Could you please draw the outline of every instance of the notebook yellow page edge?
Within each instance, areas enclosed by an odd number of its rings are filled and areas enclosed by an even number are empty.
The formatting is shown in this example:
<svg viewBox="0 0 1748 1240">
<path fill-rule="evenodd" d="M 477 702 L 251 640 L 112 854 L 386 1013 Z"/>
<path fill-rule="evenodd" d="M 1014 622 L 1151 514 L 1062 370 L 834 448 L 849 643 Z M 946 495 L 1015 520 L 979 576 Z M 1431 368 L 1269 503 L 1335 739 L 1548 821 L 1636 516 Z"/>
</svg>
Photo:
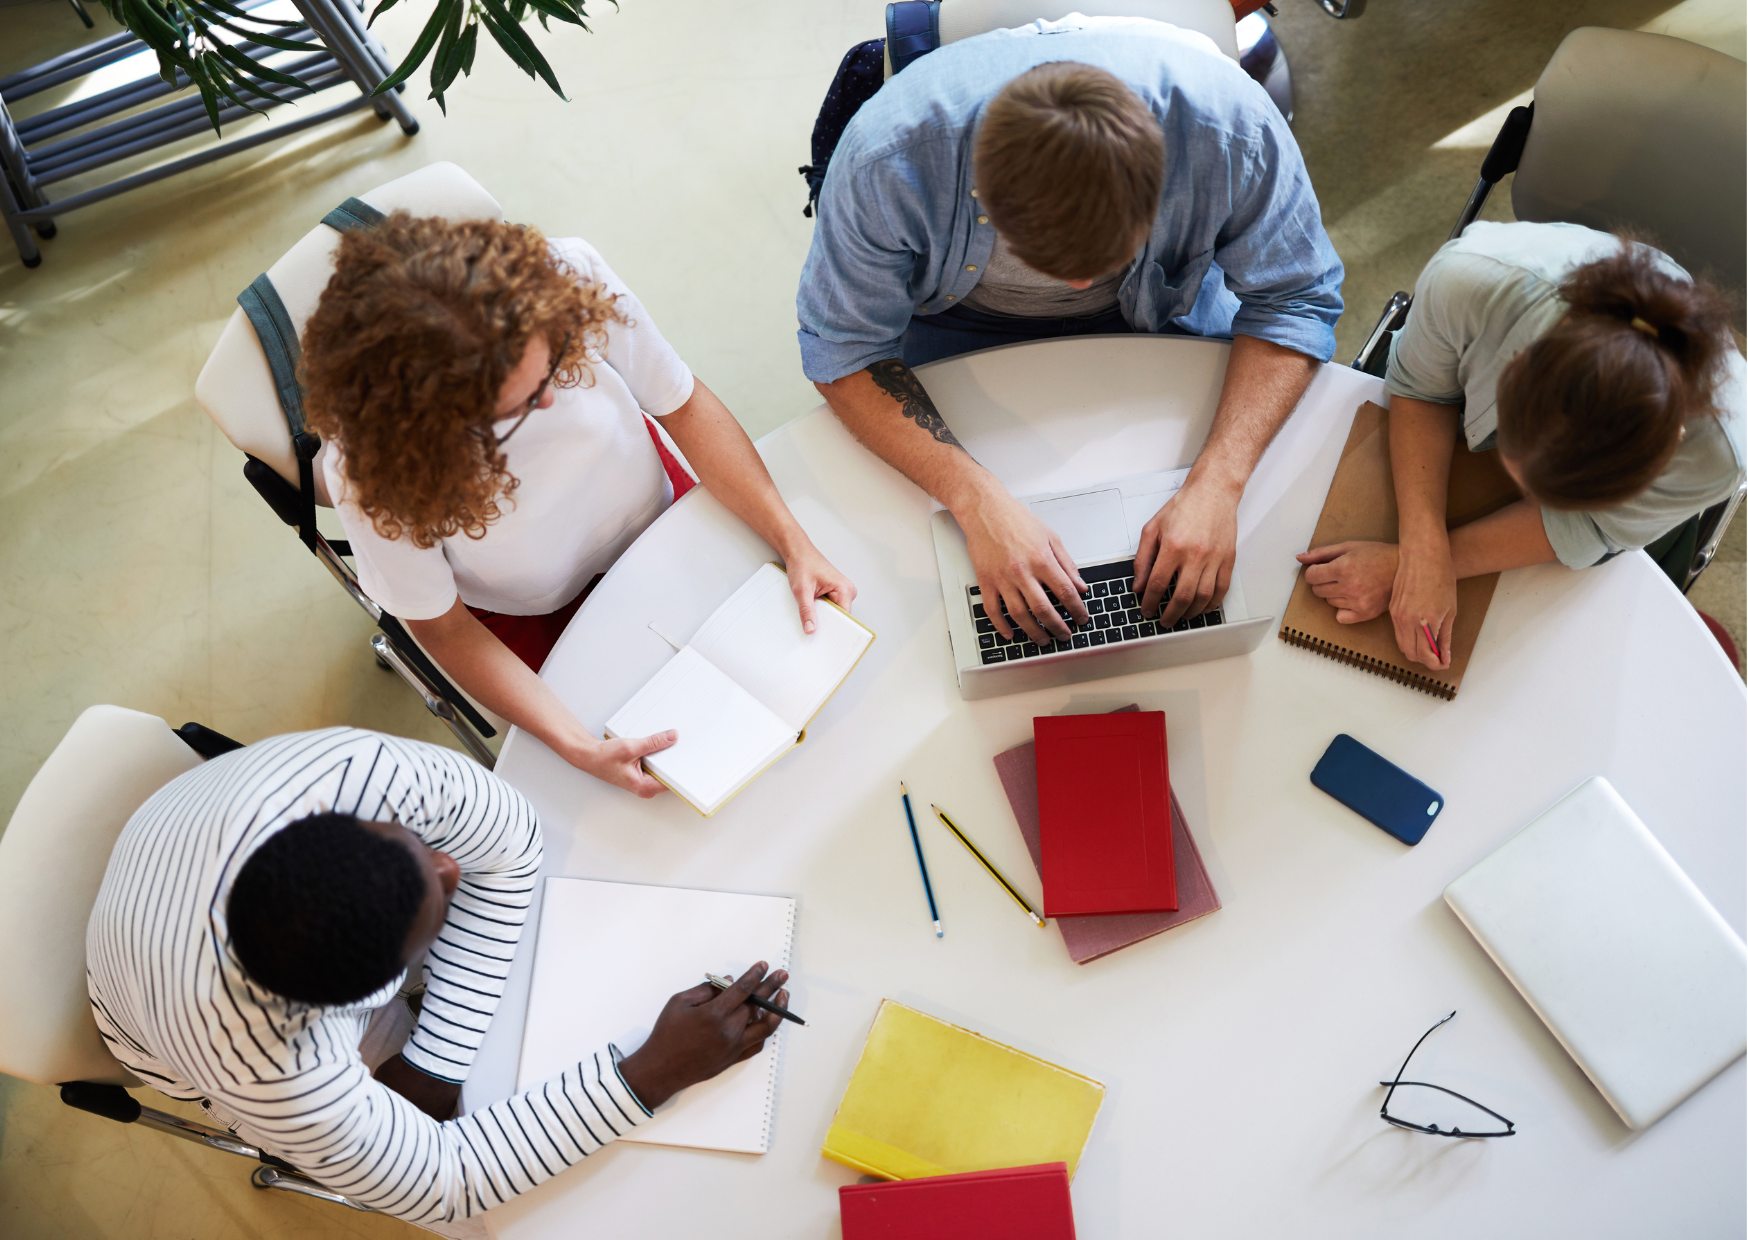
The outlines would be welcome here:
<svg viewBox="0 0 1748 1240">
<path fill-rule="evenodd" d="M 1065 1161 L 1071 1180 L 1084 1153 L 1104 1101 L 1105 1085 L 1100 1081 L 891 999 L 881 1000 L 845 1092 L 821 1148 L 822 1155 L 861 1172 L 888 1180 L 903 1180 L 1011 1165 L 1005 1161 L 948 1168 L 854 1128 L 855 1116 L 844 1115 L 861 1101 L 856 1097 L 858 1081 L 866 1066 L 873 1073 L 869 1050 L 876 1045 L 882 1022 L 892 1015 L 917 1022 L 917 1028 L 965 1038 L 978 1045 L 1079 1083 L 1092 1093 L 1091 1111 L 1074 1117 L 1074 1123 L 1084 1122 L 1085 1128 L 1072 1152 L 1057 1151 L 1048 1155 L 1025 1153 L 1022 1160 Z M 1075 1110 L 1085 1112 L 1084 1100 Z"/>
</svg>

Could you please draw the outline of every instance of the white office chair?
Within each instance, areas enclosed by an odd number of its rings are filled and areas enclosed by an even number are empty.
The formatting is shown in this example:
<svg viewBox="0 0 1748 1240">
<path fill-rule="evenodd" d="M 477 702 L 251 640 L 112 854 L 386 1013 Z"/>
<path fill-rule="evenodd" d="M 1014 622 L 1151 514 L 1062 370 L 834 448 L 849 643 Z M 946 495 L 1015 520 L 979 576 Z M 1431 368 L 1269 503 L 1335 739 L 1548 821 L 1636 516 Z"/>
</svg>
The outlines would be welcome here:
<svg viewBox="0 0 1748 1240">
<path fill-rule="evenodd" d="M 91 1014 L 86 981 L 86 926 L 117 837 L 137 808 L 170 780 L 239 745 L 192 722 L 176 732 L 156 716 L 102 704 L 82 713 L 27 787 L 0 842 L 0 1072 L 36 1083 L 59 1086 L 63 1103 L 119 1122 L 133 1123 L 257 1162 L 254 1185 L 314 1196 L 362 1210 L 368 1209 L 298 1174 L 292 1167 L 229 1133 L 141 1105 L 126 1089 L 142 1085 L 108 1051 Z"/>
<path fill-rule="evenodd" d="M 1513 171 L 1512 207 L 1519 221 L 1577 223 L 1605 231 L 1626 228 L 1643 234 L 1695 275 L 1704 276 L 1741 299 L 1744 291 L 1744 218 L 1748 216 L 1748 124 L 1743 105 L 1748 66 L 1732 57 L 1671 36 L 1589 27 L 1576 29 L 1564 39 L 1537 81 L 1532 105 L 1513 109 L 1483 162 L 1480 175 L 1448 239 L 1455 239 L 1476 219 L 1495 185 Z M 1699 514 L 1694 559 L 1668 573 L 1686 591 L 1710 562 L 1744 492 Z M 1382 375 L 1393 335 L 1404 324 L 1413 299 L 1408 292 L 1396 292 L 1352 363 L 1355 368 Z"/>
<path fill-rule="evenodd" d="M 474 759 L 490 769 L 496 759 L 482 739 L 497 733 L 481 710 L 442 674 L 401 623 L 367 596 L 344 558 L 351 553 L 345 541 L 327 539 L 314 529 L 316 507 L 332 508 L 323 478 L 320 455 L 327 448 L 311 433 L 294 438 L 268 356 L 247 313 L 241 307 L 233 313 L 195 384 L 196 399 L 229 440 L 246 455 L 245 476 L 286 524 L 297 527 L 306 545 L 381 630 L 370 639 L 379 661 L 399 674 Z M 502 220 L 504 212 L 496 200 L 456 164 L 435 163 L 362 195 L 360 213 L 343 205 L 296 243 L 266 274 L 288 317 L 290 359 L 295 366 L 298 340 L 330 277 L 341 228 L 367 222 L 357 216 L 405 210 L 419 217 Z"/>
<path fill-rule="evenodd" d="M 1060 0 L 943 0 L 938 11 L 939 44 L 944 45 L 995 30 L 1019 27 L 1038 20 L 1056 21 L 1075 13 L 1090 17 L 1139 17 L 1165 22 L 1208 36 L 1224 54 L 1235 61 L 1240 59 L 1231 0 Z M 892 39 L 888 39 L 886 66 L 888 78 L 892 75 Z"/>
</svg>

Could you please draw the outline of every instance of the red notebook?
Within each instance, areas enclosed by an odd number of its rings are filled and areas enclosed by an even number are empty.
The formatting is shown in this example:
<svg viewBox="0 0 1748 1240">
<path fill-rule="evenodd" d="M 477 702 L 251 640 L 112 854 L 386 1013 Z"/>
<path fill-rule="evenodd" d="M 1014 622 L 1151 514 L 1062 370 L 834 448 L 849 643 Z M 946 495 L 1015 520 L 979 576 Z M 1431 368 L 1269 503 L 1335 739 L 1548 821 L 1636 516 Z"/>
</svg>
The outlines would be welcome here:
<svg viewBox="0 0 1748 1240">
<path fill-rule="evenodd" d="M 903 1181 L 839 1187 L 843 1240 L 1074 1240 L 1075 1233 L 1066 1164 L 1058 1163 L 938 1176 Z"/>
<path fill-rule="evenodd" d="M 1034 718 L 1045 917 L 1175 911 L 1179 904 L 1175 876 L 1164 712 L 1156 711 L 1038 717 Z"/>
<path fill-rule="evenodd" d="M 1082 965 L 1222 908 L 1174 790 L 1172 794 L 1173 856 L 1179 899 L 1179 910 L 1171 912 L 1072 917 L 1054 922 L 1072 961 Z M 995 756 L 994 763 L 1035 868 L 1041 869 L 1035 742 L 1029 741 Z M 1118 710 L 1133 712 L 1139 708 L 1131 704 Z"/>
</svg>

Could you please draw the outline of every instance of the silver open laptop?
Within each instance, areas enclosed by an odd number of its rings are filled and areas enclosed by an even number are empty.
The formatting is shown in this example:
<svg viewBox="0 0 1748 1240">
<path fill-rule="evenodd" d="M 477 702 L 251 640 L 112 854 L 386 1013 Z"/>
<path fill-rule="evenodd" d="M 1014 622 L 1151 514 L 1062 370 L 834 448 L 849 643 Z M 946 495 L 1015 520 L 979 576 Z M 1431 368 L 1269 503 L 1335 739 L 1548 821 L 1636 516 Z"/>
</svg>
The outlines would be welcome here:
<svg viewBox="0 0 1748 1240">
<path fill-rule="evenodd" d="M 1038 646 L 1015 627 L 1015 639 L 1002 640 L 985 611 L 963 533 L 950 512 L 936 511 L 931 521 L 960 691 L 970 700 L 1245 654 L 1257 649 L 1274 617 L 1250 615 L 1237 570 L 1219 609 L 1182 621 L 1166 632 L 1140 616 L 1138 592 L 1133 589 L 1133 558 L 1143 526 L 1180 487 L 1188 469 L 1133 476 L 1077 490 L 1020 498 L 1060 537 L 1093 593 L 1086 601 L 1092 623 L 1076 632 L 1070 641 Z"/>
</svg>

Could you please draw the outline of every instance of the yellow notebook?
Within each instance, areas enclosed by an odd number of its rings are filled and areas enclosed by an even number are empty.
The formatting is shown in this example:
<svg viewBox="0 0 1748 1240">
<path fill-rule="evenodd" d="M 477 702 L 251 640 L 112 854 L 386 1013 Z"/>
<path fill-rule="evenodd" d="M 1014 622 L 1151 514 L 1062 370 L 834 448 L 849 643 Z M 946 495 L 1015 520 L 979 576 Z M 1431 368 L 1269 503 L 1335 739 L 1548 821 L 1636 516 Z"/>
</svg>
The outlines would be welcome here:
<svg viewBox="0 0 1748 1240">
<path fill-rule="evenodd" d="M 1072 1179 L 1103 1100 L 1104 1084 L 887 999 L 883 1000 L 821 1153 L 870 1176 L 898 1180 L 1063 1161 Z"/>
</svg>

